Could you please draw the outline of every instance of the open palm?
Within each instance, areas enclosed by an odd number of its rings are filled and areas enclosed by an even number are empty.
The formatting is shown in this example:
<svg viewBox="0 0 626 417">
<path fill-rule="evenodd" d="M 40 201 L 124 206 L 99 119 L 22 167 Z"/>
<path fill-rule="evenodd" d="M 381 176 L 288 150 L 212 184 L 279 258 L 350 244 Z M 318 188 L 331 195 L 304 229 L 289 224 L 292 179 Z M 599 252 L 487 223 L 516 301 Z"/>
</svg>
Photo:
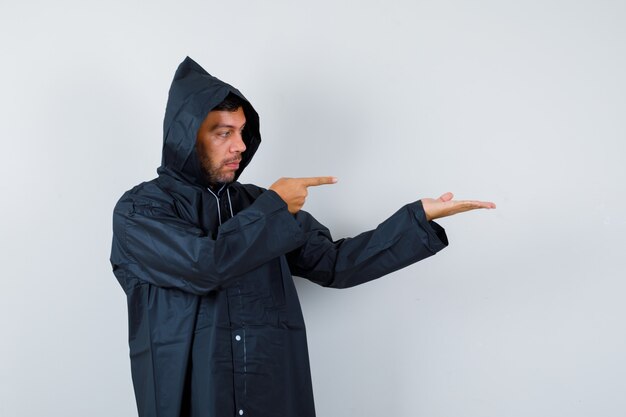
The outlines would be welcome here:
<svg viewBox="0 0 626 417">
<path fill-rule="evenodd" d="M 495 209 L 496 205 L 491 202 L 487 202 L 472 200 L 467 200 L 457 201 L 453 200 L 454 195 L 450 192 L 447 192 L 439 197 L 438 199 L 428 198 L 421 199 L 427 220 L 432 220 L 448 216 L 454 215 L 459 213 L 477 209 Z"/>
</svg>

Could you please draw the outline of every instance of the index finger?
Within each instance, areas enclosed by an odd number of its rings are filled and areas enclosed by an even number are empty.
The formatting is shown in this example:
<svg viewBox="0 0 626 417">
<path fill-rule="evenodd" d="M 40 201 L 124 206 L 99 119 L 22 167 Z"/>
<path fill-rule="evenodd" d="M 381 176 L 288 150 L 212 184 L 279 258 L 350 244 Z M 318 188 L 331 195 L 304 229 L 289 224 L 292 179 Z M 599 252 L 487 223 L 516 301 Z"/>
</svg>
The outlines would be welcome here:
<svg viewBox="0 0 626 417">
<path fill-rule="evenodd" d="M 457 204 L 461 204 L 469 209 L 477 209 L 482 208 L 491 209 L 495 209 L 496 207 L 495 203 L 491 202 L 472 200 L 466 200 L 464 201 L 456 201 Z"/>
<path fill-rule="evenodd" d="M 301 181 L 306 187 L 323 185 L 328 184 L 333 184 L 337 182 L 337 178 L 336 177 L 328 176 L 324 176 L 320 177 L 311 177 L 299 178 Z"/>
</svg>

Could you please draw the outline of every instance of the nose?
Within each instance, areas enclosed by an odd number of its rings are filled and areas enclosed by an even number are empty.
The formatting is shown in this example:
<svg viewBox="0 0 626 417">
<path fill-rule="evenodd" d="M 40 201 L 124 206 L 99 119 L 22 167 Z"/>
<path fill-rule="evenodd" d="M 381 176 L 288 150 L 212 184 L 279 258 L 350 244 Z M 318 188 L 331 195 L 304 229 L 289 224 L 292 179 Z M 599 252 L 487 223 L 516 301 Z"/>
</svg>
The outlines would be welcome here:
<svg viewBox="0 0 626 417">
<path fill-rule="evenodd" d="M 241 133 L 237 133 L 239 134 L 236 134 L 232 143 L 231 144 L 230 151 L 233 153 L 242 153 L 246 150 L 246 146 Z"/>
</svg>

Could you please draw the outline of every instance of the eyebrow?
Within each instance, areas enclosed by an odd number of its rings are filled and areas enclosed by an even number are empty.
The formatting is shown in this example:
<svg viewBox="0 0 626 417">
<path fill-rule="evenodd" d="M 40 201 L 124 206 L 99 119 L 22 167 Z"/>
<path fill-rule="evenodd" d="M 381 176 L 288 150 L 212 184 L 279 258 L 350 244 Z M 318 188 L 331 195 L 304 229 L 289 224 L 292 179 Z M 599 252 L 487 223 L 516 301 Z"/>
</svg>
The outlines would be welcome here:
<svg viewBox="0 0 626 417">
<path fill-rule="evenodd" d="M 237 127 L 233 125 L 227 124 L 219 124 L 212 127 L 211 131 L 213 131 L 217 129 L 223 128 L 236 129 Z M 241 128 L 243 129 L 246 125 L 245 122 Z"/>
</svg>

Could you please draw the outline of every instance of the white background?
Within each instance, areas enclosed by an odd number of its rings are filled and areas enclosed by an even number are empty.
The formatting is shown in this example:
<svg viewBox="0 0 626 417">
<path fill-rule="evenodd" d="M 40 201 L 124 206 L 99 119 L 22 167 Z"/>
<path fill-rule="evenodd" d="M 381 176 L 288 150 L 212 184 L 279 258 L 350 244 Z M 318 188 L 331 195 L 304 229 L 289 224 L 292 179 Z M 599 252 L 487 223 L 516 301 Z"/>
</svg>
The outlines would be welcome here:
<svg viewBox="0 0 626 417">
<path fill-rule="evenodd" d="M 188 54 L 216 76 L 238 87 L 260 112 L 263 144 L 241 180 L 268 187 L 279 176 L 336 175 L 340 183 L 311 191 L 306 207 L 339 238 L 373 227 L 406 202 L 452 190 L 460 198 L 493 200 L 499 208 L 441 220 L 449 235 L 451 246 L 432 258 L 364 286 L 344 291 L 326 290 L 297 278 L 308 330 L 318 416 L 475 417 L 626 416 L 625 234 L 626 78 L 626 4 L 622 0 L 532 1 L 243 1 L 202 2 L 66 1 L 5 3 L 0 6 L 1 228 L 0 335 L 0 415 L 9 417 L 136 416 L 129 368 L 125 298 L 110 269 L 111 211 L 116 200 L 127 188 L 154 177 L 160 158 L 163 115 L 170 81 L 179 62 Z"/>
</svg>

